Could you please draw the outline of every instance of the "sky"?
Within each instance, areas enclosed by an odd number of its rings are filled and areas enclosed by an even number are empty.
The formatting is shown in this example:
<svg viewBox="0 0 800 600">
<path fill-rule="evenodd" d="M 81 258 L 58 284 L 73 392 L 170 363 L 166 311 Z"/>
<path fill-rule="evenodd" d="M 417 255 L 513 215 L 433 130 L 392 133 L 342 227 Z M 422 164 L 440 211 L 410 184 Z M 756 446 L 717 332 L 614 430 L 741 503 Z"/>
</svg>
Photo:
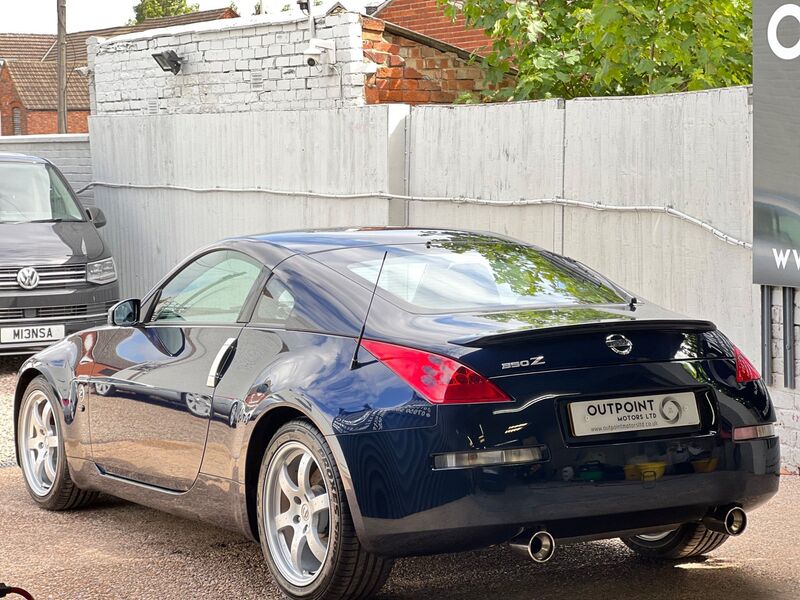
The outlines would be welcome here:
<svg viewBox="0 0 800 600">
<path fill-rule="evenodd" d="M 0 33 L 56 33 L 57 21 L 56 14 L 57 0 L 0 0 Z M 134 16 L 133 7 L 138 0 L 67 0 L 67 32 L 75 32 L 124 25 Z M 229 6 L 232 0 L 191 0 L 190 4 L 199 3 L 201 11 Z M 241 12 L 251 13 L 256 0 L 236 0 Z"/>
</svg>

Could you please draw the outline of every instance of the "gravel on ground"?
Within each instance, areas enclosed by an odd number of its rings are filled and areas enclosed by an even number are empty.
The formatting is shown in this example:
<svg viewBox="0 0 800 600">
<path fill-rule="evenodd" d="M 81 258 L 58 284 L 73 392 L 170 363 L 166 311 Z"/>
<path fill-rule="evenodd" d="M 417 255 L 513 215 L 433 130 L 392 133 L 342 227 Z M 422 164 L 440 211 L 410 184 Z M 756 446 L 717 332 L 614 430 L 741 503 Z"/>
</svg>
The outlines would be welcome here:
<svg viewBox="0 0 800 600">
<path fill-rule="evenodd" d="M 25 357 L 0 357 L 0 468 L 16 464 L 13 437 L 13 397 L 16 380 L 16 374 Z"/>
</svg>

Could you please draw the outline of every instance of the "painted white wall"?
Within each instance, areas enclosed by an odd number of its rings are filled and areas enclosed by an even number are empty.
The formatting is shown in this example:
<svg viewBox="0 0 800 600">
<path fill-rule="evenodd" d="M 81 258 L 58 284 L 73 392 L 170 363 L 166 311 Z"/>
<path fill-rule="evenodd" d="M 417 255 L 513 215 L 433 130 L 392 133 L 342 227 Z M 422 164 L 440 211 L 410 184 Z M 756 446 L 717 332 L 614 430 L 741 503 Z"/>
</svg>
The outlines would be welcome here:
<svg viewBox="0 0 800 600">
<path fill-rule="evenodd" d="M 93 72 L 92 114 L 169 114 L 239 112 L 359 106 L 365 104 L 363 44 L 360 16 L 356 13 L 331 14 L 317 19 L 316 37 L 335 42 L 336 69 L 329 66 L 307 66 L 304 51 L 309 47 L 310 35 L 307 20 L 292 14 L 281 13 L 221 20 L 133 33 L 107 39 L 93 38 L 88 39 L 88 63 Z M 179 73 L 162 72 L 151 54 L 172 49 L 185 61 Z"/>
</svg>

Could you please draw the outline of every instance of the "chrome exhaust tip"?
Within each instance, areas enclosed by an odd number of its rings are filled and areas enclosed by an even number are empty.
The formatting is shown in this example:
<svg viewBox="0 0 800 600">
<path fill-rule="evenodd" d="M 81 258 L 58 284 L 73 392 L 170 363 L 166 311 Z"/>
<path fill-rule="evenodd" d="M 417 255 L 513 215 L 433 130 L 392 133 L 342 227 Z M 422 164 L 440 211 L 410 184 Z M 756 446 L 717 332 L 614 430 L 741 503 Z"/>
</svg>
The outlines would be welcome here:
<svg viewBox="0 0 800 600">
<path fill-rule="evenodd" d="M 552 535 L 545 531 L 539 531 L 534 533 L 529 542 L 527 548 L 529 557 L 536 563 L 545 563 L 551 559 L 555 551 L 556 543 Z"/>
<path fill-rule="evenodd" d="M 745 532 L 748 520 L 745 512 L 741 507 L 735 506 L 721 507 L 717 509 L 704 518 L 702 522 L 709 529 L 713 531 L 735 537 Z"/>
</svg>

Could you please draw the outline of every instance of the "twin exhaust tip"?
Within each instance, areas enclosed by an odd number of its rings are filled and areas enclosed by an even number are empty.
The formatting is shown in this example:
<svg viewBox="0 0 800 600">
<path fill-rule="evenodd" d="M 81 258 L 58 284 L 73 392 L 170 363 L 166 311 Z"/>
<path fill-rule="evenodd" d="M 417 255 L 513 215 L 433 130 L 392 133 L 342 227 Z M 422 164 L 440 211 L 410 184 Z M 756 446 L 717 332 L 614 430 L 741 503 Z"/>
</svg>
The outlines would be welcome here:
<svg viewBox="0 0 800 600">
<path fill-rule="evenodd" d="M 702 522 L 704 526 L 710 530 L 732 536 L 738 536 L 745 532 L 747 525 L 747 516 L 744 510 L 737 506 L 727 506 L 718 508 L 707 515 Z"/>
<path fill-rule="evenodd" d="M 747 515 L 741 507 L 735 506 L 718 507 L 702 519 L 702 524 L 710 530 L 732 536 L 738 536 L 745 532 L 747 525 Z M 526 552 L 530 559 L 537 563 L 547 563 L 555 553 L 556 542 L 552 535 L 546 531 L 541 530 L 533 533 L 526 545 L 523 540 L 511 542 L 512 548 L 518 551 Z"/>
<path fill-rule="evenodd" d="M 543 530 L 534 533 L 526 544 L 523 539 L 519 541 L 512 541 L 511 545 L 513 549 L 526 554 L 536 563 L 544 563 L 550 560 L 555 552 L 556 542 L 551 534 Z"/>
</svg>

